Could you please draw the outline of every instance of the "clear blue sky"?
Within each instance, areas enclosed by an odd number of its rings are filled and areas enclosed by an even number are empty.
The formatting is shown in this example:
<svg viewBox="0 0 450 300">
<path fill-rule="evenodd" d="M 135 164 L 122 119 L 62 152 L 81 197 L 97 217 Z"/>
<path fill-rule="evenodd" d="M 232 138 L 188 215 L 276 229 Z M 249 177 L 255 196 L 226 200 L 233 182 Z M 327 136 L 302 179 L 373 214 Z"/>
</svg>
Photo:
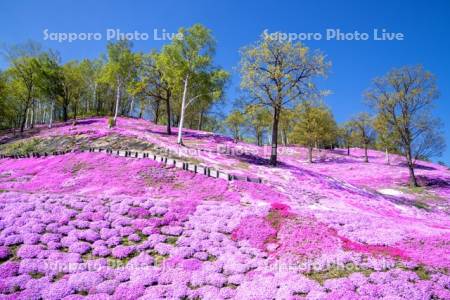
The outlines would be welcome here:
<svg viewBox="0 0 450 300">
<path fill-rule="evenodd" d="M 441 95 L 435 113 L 444 121 L 447 144 L 450 144 L 450 1 L 333 1 L 225 1 L 53 1 L 34 1 L 6 0 L 0 2 L 0 43 L 13 44 L 31 39 L 40 42 L 45 46 L 58 50 L 64 61 L 86 57 L 94 58 L 104 51 L 106 43 L 105 32 L 106 28 L 117 28 L 124 32 L 135 30 L 152 34 L 154 29 L 175 33 L 180 26 L 186 27 L 199 22 L 212 29 L 217 42 L 216 63 L 234 73 L 228 93 L 230 101 L 236 96 L 239 80 L 235 68 L 239 60 L 238 49 L 256 40 L 263 30 L 300 33 L 311 32 L 324 33 L 326 29 L 340 28 L 344 32 L 358 31 L 371 33 L 376 28 L 405 34 L 405 41 L 329 41 L 325 40 L 304 42 L 311 48 L 320 48 L 334 64 L 328 78 L 320 83 L 322 88 L 332 90 L 333 94 L 326 98 L 339 122 L 344 121 L 357 112 L 366 109 L 362 101 L 362 93 L 369 85 L 372 78 L 385 74 L 391 68 L 409 64 L 421 64 L 437 76 Z M 43 40 L 43 31 L 46 27 L 51 32 L 101 32 L 104 36 L 101 41 L 62 43 Z M 165 42 L 151 39 L 134 43 L 136 51 L 148 51 L 152 48 L 160 48 Z M 442 160 L 450 164 L 450 150 L 447 150 Z M 0 57 L 0 68 L 6 68 L 6 62 Z"/>
</svg>

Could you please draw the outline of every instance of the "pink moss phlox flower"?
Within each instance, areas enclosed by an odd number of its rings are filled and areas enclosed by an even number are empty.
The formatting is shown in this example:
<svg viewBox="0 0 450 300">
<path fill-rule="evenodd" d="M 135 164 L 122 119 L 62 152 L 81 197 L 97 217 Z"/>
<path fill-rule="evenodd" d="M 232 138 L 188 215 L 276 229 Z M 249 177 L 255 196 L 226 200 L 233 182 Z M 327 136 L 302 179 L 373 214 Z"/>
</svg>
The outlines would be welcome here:
<svg viewBox="0 0 450 300">
<path fill-rule="evenodd" d="M 140 284 L 128 283 L 121 283 L 116 289 L 113 295 L 112 294 L 112 299 L 117 300 L 133 300 L 137 299 L 144 294 L 145 290 L 144 286 Z"/>
<path fill-rule="evenodd" d="M 53 283 L 46 289 L 42 291 L 42 295 L 44 299 L 53 300 L 58 300 L 62 299 L 67 296 L 72 294 L 74 291 L 70 286 L 67 281 L 68 280 L 60 280 Z"/>
<path fill-rule="evenodd" d="M 121 259 L 129 256 L 135 251 L 135 247 L 133 246 L 127 246 L 119 245 L 113 248 L 111 253 L 113 257 Z"/>
<path fill-rule="evenodd" d="M 102 276 L 96 272 L 90 271 L 85 271 L 87 272 L 82 272 L 74 274 L 71 275 L 68 280 L 68 284 L 74 291 L 78 292 L 82 292 L 82 291 L 86 292 L 88 291 L 102 282 L 103 280 Z"/>
<path fill-rule="evenodd" d="M 18 249 L 17 254 L 17 256 L 21 258 L 33 258 L 38 256 L 43 249 L 44 248 L 40 245 L 23 245 Z"/>
<path fill-rule="evenodd" d="M 91 247 L 89 243 L 83 242 L 75 242 L 69 246 L 69 251 L 72 252 L 82 254 L 84 254 L 90 251 L 91 249 Z"/>
</svg>

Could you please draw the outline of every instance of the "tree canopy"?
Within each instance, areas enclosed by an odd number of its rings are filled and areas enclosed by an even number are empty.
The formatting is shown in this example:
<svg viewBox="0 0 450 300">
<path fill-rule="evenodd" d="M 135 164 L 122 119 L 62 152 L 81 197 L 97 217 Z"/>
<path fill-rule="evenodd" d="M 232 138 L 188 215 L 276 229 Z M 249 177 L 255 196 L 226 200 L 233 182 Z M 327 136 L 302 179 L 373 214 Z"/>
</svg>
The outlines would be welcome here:
<svg viewBox="0 0 450 300">
<path fill-rule="evenodd" d="M 269 35 L 262 35 L 260 39 L 256 43 L 243 48 L 241 51 L 240 72 L 242 77 L 241 84 L 241 88 L 246 91 L 250 101 L 271 108 L 273 116 L 272 123 L 272 139 L 271 137 L 272 149 L 270 163 L 276 165 L 277 161 L 278 131 L 280 116 L 284 109 L 303 99 L 307 99 L 316 96 L 319 92 L 312 80 L 317 77 L 325 76 L 330 65 L 323 54 L 318 51 L 312 51 L 301 43 L 297 43 L 293 44 L 285 40 L 271 38 Z"/>
</svg>

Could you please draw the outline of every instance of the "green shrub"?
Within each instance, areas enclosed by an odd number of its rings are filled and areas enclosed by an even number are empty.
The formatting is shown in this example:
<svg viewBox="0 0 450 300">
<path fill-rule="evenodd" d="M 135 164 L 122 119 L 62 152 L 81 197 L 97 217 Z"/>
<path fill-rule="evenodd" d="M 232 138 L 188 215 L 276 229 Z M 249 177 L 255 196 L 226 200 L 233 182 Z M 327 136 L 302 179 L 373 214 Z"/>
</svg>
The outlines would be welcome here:
<svg viewBox="0 0 450 300">
<path fill-rule="evenodd" d="M 108 122 L 108 127 L 111 128 L 116 126 L 116 122 L 114 118 L 113 117 L 109 117 Z"/>
</svg>

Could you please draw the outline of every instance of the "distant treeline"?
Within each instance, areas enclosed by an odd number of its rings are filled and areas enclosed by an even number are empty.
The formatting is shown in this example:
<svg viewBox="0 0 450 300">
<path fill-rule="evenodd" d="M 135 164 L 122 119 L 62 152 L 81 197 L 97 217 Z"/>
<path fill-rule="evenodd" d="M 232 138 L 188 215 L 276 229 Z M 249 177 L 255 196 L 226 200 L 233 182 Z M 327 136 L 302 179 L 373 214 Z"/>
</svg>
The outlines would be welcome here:
<svg viewBox="0 0 450 300">
<path fill-rule="evenodd" d="M 275 38 L 279 35 L 262 34 L 259 40 L 241 49 L 238 70 L 240 74 L 240 98 L 232 100 L 233 110 L 226 115 L 223 108 L 228 107 L 225 92 L 231 74 L 214 63 L 216 44 L 210 30 L 198 24 L 188 28 L 180 28 L 178 33 L 181 38 L 175 39 L 161 49 L 143 53 L 133 51 L 131 42 L 123 41 L 108 44 L 106 53 L 93 60 L 70 61 L 62 65 L 60 56 L 52 50 L 44 51 L 39 45 L 31 42 L 5 48 L 4 52 L 10 64 L 6 70 L 0 72 L 0 129 L 10 129 L 19 134 L 35 125 L 44 123 L 51 127 L 54 121 L 75 119 L 86 116 L 110 116 L 109 126 L 114 126 L 118 115 L 146 118 L 166 126 L 168 134 L 172 134 L 172 127 L 178 127 L 178 144 L 183 145 L 181 127 L 230 133 L 236 140 L 246 140 L 260 145 L 272 144 L 270 164 L 277 165 L 277 144 L 299 144 L 309 148 L 309 161 L 313 163 L 313 149 L 346 147 L 350 156 L 350 146 L 360 146 L 366 149 L 365 161 L 368 161 L 367 148 L 377 148 L 386 152 L 386 160 L 389 164 L 389 153 L 397 153 L 405 156 L 410 172 L 411 185 L 417 185 L 414 170 L 416 160 L 440 155 L 445 147 L 440 122 L 430 114 L 433 104 L 439 96 L 434 76 L 420 66 L 408 66 L 393 70 L 382 77 L 375 79 L 364 95 L 371 113 L 362 112 L 343 124 L 337 124 L 330 108 L 323 102 L 328 92 L 317 87 L 315 79 L 326 76 L 331 64 L 320 51 L 314 51 L 302 44 Z"/>
</svg>

